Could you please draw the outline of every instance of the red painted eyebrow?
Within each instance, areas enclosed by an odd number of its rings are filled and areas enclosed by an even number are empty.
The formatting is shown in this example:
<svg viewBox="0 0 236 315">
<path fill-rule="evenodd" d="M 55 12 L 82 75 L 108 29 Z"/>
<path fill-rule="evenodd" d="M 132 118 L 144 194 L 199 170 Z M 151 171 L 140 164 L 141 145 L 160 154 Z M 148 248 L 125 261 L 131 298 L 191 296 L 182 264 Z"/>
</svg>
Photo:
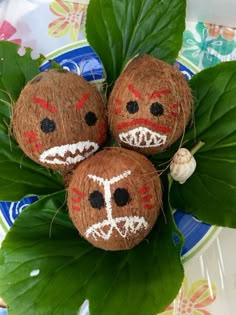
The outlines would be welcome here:
<svg viewBox="0 0 236 315">
<path fill-rule="evenodd" d="M 49 111 L 52 113 L 57 113 L 57 110 L 55 106 L 49 104 L 47 101 L 37 97 L 33 97 L 33 102 L 40 105 L 40 106 Z"/>
<path fill-rule="evenodd" d="M 136 98 L 141 99 L 141 94 L 133 85 L 129 84 L 128 87 L 129 90 L 133 93 Z"/>
<path fill-rule="evenodd" d="M 161 90 L 153 92 L 149 97 L 149 99 L 154 99 L 163 95 L 166 95 L 172 92 L 171 91 L 170 89 L 164 89 L 166 90 Z"/>
<path fill-rule="evenodd" d="M 76 110 L 78 110 L 82 108 L 85 103 L 88 99 L 89 97 L 89 93 L 87 92 L 85 92 L 82 97 L 78 102 L 76 106 Z"/>
</svg>

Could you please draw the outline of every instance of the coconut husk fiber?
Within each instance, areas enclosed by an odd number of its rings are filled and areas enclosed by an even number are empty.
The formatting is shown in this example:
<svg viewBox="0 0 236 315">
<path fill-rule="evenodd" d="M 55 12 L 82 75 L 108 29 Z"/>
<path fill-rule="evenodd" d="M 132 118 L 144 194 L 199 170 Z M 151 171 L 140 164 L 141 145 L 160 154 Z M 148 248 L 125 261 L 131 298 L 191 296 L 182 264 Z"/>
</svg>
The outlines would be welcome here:
<svg viewBox="0 0 236 315">
<path fill-rule="evenodd" d="M 60 170 L 64 172 L 72 170 L 78 163 L 92 154 L 105 142 L 106 138 L 107 124 L 105 104 L 99 92 L 90 84 L 81 77 L 74 73 L 63 70 L 53 69 L 41 73 L 27 83 L 14 107 L 12 123 L 14 134 L 20 146 L 26 155 L 36 162 L 49 168 Z"/>
<path fill-rule="evenodd" d="M 111 251 L 131 249 L 145 238 L 154 226 L 160 211 L 162 196 L 160 179 L 155 168 L 147 158 L 141 155 L 136 152 L 121 148 L 109 148 L 103 150 L 91 157 L 81 163 L 74 171 L 68 190 L 68 202 L 69 214 L 75 226 L 83 237 L 96 247 Z"/>
<path fill-rule="evenodd" d="M 183 75 L 174 67 L 164 62 L 147 55 L 142 56 L 142 57 L 135 59 L 129 63 L 116 82 L 108 102 L 108 118 L 111 131 L 115 139 L 123 146 L 144 154 L 154 154 L 163 151 L 178 139 L 182 135 L 189 120 L 192 108 L 192 98 L 191 91 Z"/>
</svg>

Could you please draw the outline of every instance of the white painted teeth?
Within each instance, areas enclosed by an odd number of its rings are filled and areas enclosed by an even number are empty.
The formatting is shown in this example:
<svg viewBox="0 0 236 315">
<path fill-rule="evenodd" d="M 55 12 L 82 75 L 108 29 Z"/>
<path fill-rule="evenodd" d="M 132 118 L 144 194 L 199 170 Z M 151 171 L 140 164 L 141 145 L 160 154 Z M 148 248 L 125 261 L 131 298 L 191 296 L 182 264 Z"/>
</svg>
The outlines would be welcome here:
<svg viewBox="0 0 236 315">
<path fill-rule="evenodd" d="M 118 217 L 111 220 L 113 221 L 105 219 L 103 222 L 96 223 L 88 228 L 85 233 L 87 238 L 88 237 L 93 237 L 96 241 L 99 237 L 105 240 L 109 240 L 113 232 L 113 230 L 115 230 L 124 238 L 131 233 L 135 234 L 139 231 L 143 229 L 147 229 L 148 225 L 148 224 L 144 218 L 144 217 L 133 216 L 130 217 Z M 124 223 L 120 229 L 118 226 L 119 223 Z M 108 231 L 107 227 L 109 227 Z"/>
<path fill-rule="evenodd" d="M 119 134 L 119 137 L 122 142 L 130 145 L 131 146 L 143 148 L 152 147 L 156 147 L 165 144 L 167 136 L 166 135 L 162 135 L 156 132 L 154 132 L 147 128 L 143 127 L 138 127 L 127 132 Z"/>
<path fill-rule="evenodd" d="M 55 165 L 68 165 L 75 164 L 83 160 L 98 150 L 99 147 L 97 143 L 88 141 L 83 141 L 73 144 L 69 144 L 60 146 L 56 146 L 49 149 L 45 151 L 40 155 L 39 160 L 43 163 L 45 163 Z"/>
</svg>

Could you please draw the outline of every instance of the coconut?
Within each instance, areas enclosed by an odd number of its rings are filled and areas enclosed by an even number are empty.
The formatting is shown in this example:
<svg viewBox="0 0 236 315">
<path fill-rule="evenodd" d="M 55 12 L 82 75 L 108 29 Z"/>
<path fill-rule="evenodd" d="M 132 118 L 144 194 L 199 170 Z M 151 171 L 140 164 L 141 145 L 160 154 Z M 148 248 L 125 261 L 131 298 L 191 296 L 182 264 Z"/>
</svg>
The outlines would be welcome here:
<svg viewBox="0 0 236 315">
<path fill-rule="evenodd" d="M 80 162 L 95 152 L 105 142 L 106 138 L 107 123 L 105 106 L 102 98 L 99 92 L 90 84 L 81 77 L 73 73 L 63 70 L 53 69 L 41 73 L 27 83 L 14 107 L 12 123 L 14 134 L 20 146 L 26 155 L 36 162 L 46 167 L 63 171 L 68 171 L 72 169 Z"/>
<path fill-rule="evenodd" d="M 147 55 L 141 57 L 130 62 L 117 80 L 115 84 L 108 103 L 108 117 L 111 131 L 115 139 L 123 146 L 144 154 L 154 154 L 163 151 L 173 143 L 183 134 L 190 117 L 192 106 L 192 100 L 191 91 L 183 75 L 174 67 L 164 62 Z"/>
<path fill-rule="evenodd" d="M 69 214 L 75 226 L 83 237 L 96 247 L 111 251 L 131 249 L 145 238 L 154 226 L 160 211 L 162 197 L 160 180 L 157 171 L 148 159 L 136 152 L 121 148 L 109 148 L 103 150 L 84 161 L 74 170 L 68 190 L 68 202 Z"/>
</svg>

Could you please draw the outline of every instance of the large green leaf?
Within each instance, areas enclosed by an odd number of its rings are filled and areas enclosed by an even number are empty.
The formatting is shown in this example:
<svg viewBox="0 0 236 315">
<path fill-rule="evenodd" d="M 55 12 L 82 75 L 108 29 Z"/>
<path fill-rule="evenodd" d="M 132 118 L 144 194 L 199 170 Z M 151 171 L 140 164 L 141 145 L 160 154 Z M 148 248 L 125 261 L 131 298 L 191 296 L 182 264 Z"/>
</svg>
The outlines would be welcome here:
<svg viewBox="0 0 236 315">
<path fill-rule="evenodd" d="M 24 56 L 20 56 L 17 52 L 19 48 L 16 44 L 8 42 L 0 41 L 0 188 L 0 200 L 17 200 L 28 194 L 47 194 L 62 189 L 62 180 L 60 174 L 54 174 L 46 169 L 27 158 L 18 146 L 11 135 L 10 128 L 10 121 L 12 108 L 26 82 L 33 78 L 39 72 L 39 68 L 42 58 L 36 60 L 32 60 L 31 55 L 31 50 L 27 48 Z"/>
<path fill-rule="evenodd" d="M 177 56 L 182 44 L 182 35 L 185 28 L 185 14 L 186 0 L 90 0 L 86 24 L 86 28 L 87 38 L 90 44 L 100 56 L 106 71 L 108 84 L 112 84 L 116 79 L 127 62 L 137 54 L 149 54 L 167 62 L 172 63 Z"/>
<path fill-rule="evenodd" d="M 27 208 L 16 221 L 4 240 L 0 254 L 0 294 L 9 306 L 9 315 L 55 315 L 76 315 L 78 310 L 85 299 L 89 299 L 91 315 L 153 315 L 163 310 L 175 297 L 181 285 L 183 277 L 183 270 L 180 260 L 181 241 L 176 247 L 173 242 L 173 234 L 175 227 L 169 211 L 167 215 L 167 224 L 162 215 L 159 219 L 157 225 L 147 239 L 130 251 L 108 252 L 95 248 L 79 236 L 68 217 L 68 213 L 64 210 L 66 197 L 64 192 L 60 192 L 44 198 Z M 38 271 L 38 275 L 33 277 L 29 276 L 33 270 Z"/>
<path fill-rule="evenodd" d="M 221 226 L 236 227 L 236 129 L 235 125 L 236 117 L 236 61 L 230 61 L 205 70 L 194 76 L 190 83 L 191 88 L 195 99 L 195 128 L 188 131 L 185 137 L 186 145 L 189 148 L 193 147 L 198 141 L 202 141 L 206 144 L 194 155 L 197 161 L 197 168 L 195 173 L 185 184 L 181 185 L 175 182 L 172 187 L 171 194 L 171 201 L 173 206 L 189 212 L 206 222 Z"/>
</svg>

